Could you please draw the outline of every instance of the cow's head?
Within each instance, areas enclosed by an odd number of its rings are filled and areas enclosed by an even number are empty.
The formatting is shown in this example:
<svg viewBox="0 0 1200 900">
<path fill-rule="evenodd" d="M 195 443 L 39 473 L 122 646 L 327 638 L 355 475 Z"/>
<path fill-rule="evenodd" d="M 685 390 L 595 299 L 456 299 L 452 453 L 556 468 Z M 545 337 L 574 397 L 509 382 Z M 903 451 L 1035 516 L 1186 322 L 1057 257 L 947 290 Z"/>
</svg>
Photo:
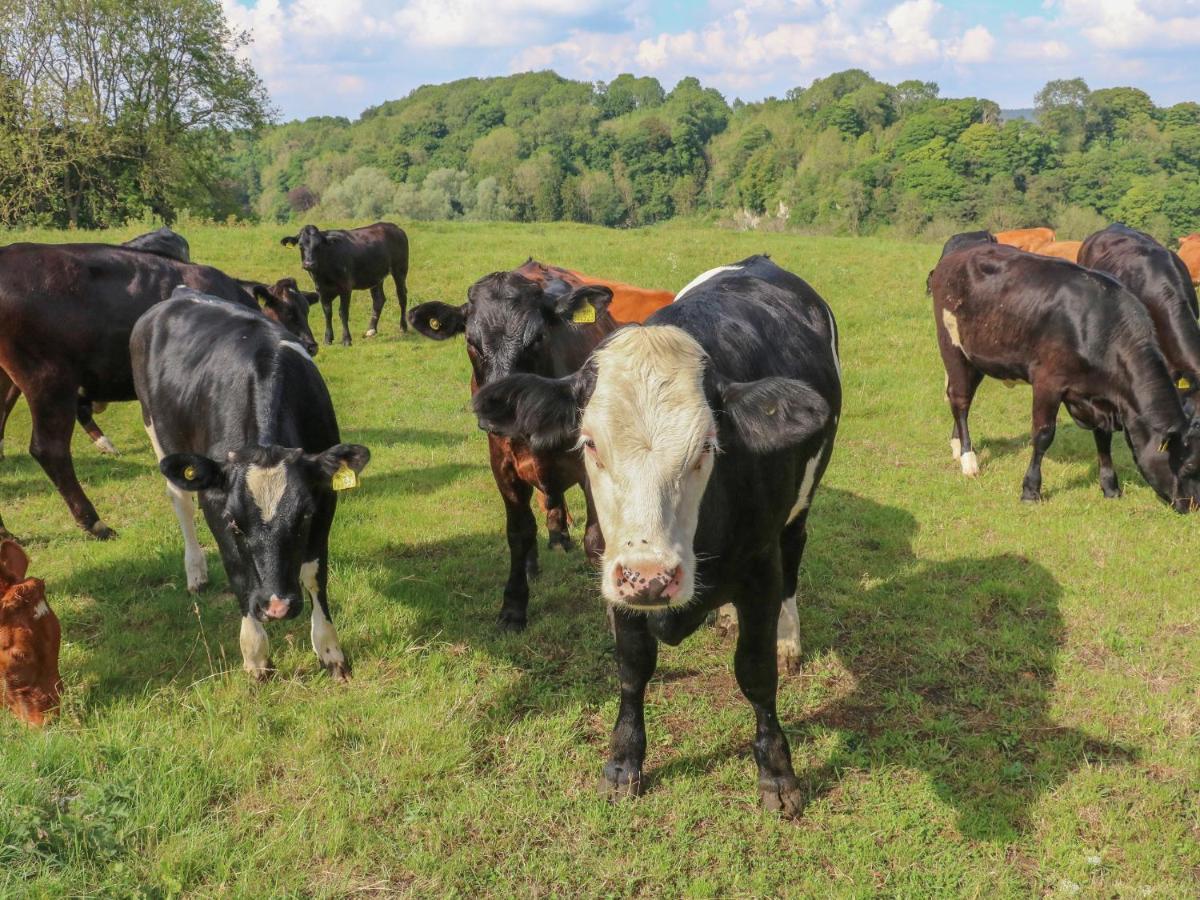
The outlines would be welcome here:
<svg viewBox="0 0 1200 900">
<path fill-rule="evenodd" d="M 646 610 L 685 603 L 694 596 L 696 569 L 694 543 L 701 503 L 721 449 L 738 450 L 743 457 L 732 465 L 754 465 L 743 456 L 766 454 L 805 443 L 827 427 L 831 412 L 829 405 L 809 384 L 781 377 L 736 383 L 711 368 L 702 347 L 683 330 L 670 326 L 623 328 L 597 349 L 584 368 L 560 380 L 520 374 L 492 383 L 475 394 L 474 405 L 481 427 L 499 434 L 526 438 L 537 450 L 575 443 L 585 455 L 589 483 L 606 545 L 602 568 L 602 594 L 608 601 Z"/>
<path fill-rule="evenodd" d="M 295 278 L 288 277 L 280 280 L 270 287 L 260 284 L 254 286 L 253 293 L 256 299 L 261 301 L 262 312 L 298 338 L 300 343 L 311 357 L 318 353 L 318 345 L 311 331 L 308 321 L 309 309 L 319 298 L 318 293 L 301 291 Z"/>
<path fill-rule="evenodd" d="M 606 311 L 613 295 L 610 288 L 588 285 L 572 289 L 563 283 L 560 290 L 548 290 L 546 286 L 512 272 L 497 272 L 480 279 L 468 290 L 468 302 L 458 307 L 436 301 L 421 304 L 410 312 L 409 321 L 418 332 L 432 339 L 443 340 L 464 332 L 476 383 L 480 386 L 517 372 L 549 375 L 555 370 L 551 339 L 556 331 L 575 327 L 576 320 L 611 322 Z"/>
<path fill-rule="evenodd" d="M 341 443 L 320 454 L 306 454 L 302 450 L 279 447 L 249 447 L 229 453 L 223 462 L 200 455 L 182 453 L 163 457 L 159 469 L 175 485 L 183 490 L 216 492 L 223 501 L 223 519 L 230 538 L 236 545 L 246 581 L 245 611 L 261 620 L 292 618 L 302 610 L 300 575 L 313 518 L 318 512 L 318 498 L 332 490 L 332 477 L 345 466 L 359 474 L 371 459 L 367 447 Z"/>
<path fill-rule="evenodd" d="M 58 667 L 61 633 L 59 621 L 46 602 L 44 583 L 39 579 L 27 579 L 28 558 L 18 544 L 4 540 L 0 545 L 0 671 L 3 681 L 5 703 L 20 719 L 38 726 L 59 706 L 62 684 Z"/>
<path fill-rule="evenodd" d="M 330 236 L 313 224 L 305 224 L 294 237 L 288 237 L 281 240 L 282 244 L 287 245 L 291 244 L 299 246 L 302 266 L 306 271 L 310 271 L 315 267 L 321 248 L 329 242 Z"/>
</svg>

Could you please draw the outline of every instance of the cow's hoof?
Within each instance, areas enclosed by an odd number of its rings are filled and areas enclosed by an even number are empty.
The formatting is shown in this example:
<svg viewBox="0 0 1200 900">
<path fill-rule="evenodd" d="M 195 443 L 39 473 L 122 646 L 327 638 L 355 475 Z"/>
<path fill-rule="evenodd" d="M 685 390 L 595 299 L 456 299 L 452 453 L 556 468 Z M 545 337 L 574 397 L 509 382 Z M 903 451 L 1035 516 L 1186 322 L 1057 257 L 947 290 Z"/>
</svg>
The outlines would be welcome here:
<svg viewBox="0 0 1200 900">
<path fill-rule="evenodd" d="M 274 676 L 276 671 L 272 663 L 268 662 L 266 666 L 261 668 L 256 667 L 252 668 L 247 666 L 245 670 L 253 681 L 260 684 L 270 681 Z"/>
<path fill-rule="evenodd" d="M 89 529 L 89 533 L 99 540 L 108 540 L 117 537 L 117 532 L 105 525 L 102 521 L 98 521 Z"/>
<path fill-rule="evenodd" d="M 759 782 L 760 801 L 763 808 L 769 811 L 778 813 L 786 818 L 794 818 L 800 815 L 804 807 L 803 797 L 798 785 L 794 778 L 778 778 Z"/>
<path fill-rule="evenodd" d="M 333 342 L 333 338 L 331 334 L 329 334 L 324 337 L 324 344 L 327 346 L 332 346 Z"/>
<path fill-rule="evenodd" d="M 1104 497 L 1110 499 L 1118 499 L 1122 497 L 1122 492 L 1119 486 L 1115 483 L 1105 484 L 1102 483 L 1101 486 Z"/>
<path fill-rule="evenodd" d="M 570 552 L 574 547 L 574 543 L 568 532 L 562 531 L 553 531 L 549 533 L 548 548 L 553 551 L 560 550 L 565 553 Z"/>
<path fill-rule="evenodd" d="M 363 336 L 366 338 L 375 337 L 377 334 L 377 330 L 374 328 L 370 328 L 366 331 L 365 331 Z"/>
<path fill-rule="evenodd" d="M 605 766 L 597 788 L 600 795 L 611 802 L 625 801 L 640 796 L 643 790 L 643 776 L 640 767 L 630 763 L 620 763 L 609 761 Z"/>
<path fill-rule="evenodd" d="M 120 456 L 119 452 L 115 446 L 107 436 L 102 436 L 94 441 L 95 446 L 101 454 L 115 456 Z"/>
<path fill-rule="evenodd" d="M 350 682 L 352 677 L 351 669 L 349 663 L 343 660 L 343 661 L 331 663 L 324 666 L 329 675 L 334 682 L 340 684 L 346 684 Z"/>
<path fill-rule="evenodd" d="M 527 616 L 525 612 L 512 610 L 501 610 L 498 620 L 498 625 L 502 631 L 515 632 L 523 631 L 526 627 L 527 623 Z"/>
<path fill-rule="evenodd" d="M 1034 504 L 1042 502 L 1042 496 L 1040 491 L 1036 491 L 1026 489 L 1022 491 L 1021 501 Z"/>
<path fill-rule="evenodd" d="M 199 595 L 208 585 L 208 580 L 206 576 L 204 579 L 193 582 L 189 581 L 187 588 L 188 592 L 193 595 Z"/>
<path fill-rule="evenodd" d="M 961 470 L 963 475 L 969 477 L 977 477 L 979 473 L 979 469 L 978 458 L 974 451 L 968 451 L 961 454 L 959 459 Z"/>
<path fill-rule="evenodd" d="M 352 340 L 348 336 L 343 338 L 341 343 L 345 347 L 352 347 Z"/>
<path fill-rule="evenodd" d="M 777 641 L 777 665 L 779 674 L 795 674 L 801 670 L 801 652 L 797 642 L 793 640 Z"/>
</svg>

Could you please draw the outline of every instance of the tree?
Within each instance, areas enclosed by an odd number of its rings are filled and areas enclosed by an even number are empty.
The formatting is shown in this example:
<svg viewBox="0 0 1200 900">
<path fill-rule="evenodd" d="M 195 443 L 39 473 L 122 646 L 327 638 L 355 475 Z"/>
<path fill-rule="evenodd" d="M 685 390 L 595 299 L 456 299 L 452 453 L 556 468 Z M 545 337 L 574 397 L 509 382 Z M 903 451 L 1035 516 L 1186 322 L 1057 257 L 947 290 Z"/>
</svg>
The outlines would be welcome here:
<svg viewBox="0 0 1200 900">
<path fill-rule="evenodd" d="M 1077 149 L 1083 141 L 1086 103 L 1090 92 L 1087 84 L 1081 77 L 1067 80 L 1062 79 L 1049 81 L 1035 96 L 1035 107 L 1040 125 L 1056 138 L 1065 149 Z"/>
</svg>

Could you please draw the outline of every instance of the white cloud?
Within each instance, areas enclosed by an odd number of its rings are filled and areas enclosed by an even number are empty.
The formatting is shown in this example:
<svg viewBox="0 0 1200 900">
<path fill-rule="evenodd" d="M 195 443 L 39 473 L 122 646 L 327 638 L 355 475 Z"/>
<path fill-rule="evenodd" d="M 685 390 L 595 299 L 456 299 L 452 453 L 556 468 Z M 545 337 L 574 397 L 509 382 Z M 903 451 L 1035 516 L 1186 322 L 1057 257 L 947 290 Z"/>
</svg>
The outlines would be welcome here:
<svg viewBox="0 0 1200 900">
<path fill-rule="evenodd" d="M 1168 3 L 1161 0 L 1061 0 L 1061 14 L 1055 24 L 1068 29 L 1083 22 L 1082 34 L 1092 45 L 1103 50 L 1125 50 L 1142 48 L 1192 46 L 1200 44 L 1200 4 L 1192 0 Z"/>
<path fill-rule="evenodd" d="M 950 44 L 947 51 L 950 58 L 961 64 L 976 64 L 991 61 L 996 42 L 995 38 L 985 26 L 976 26 L 966 30 L 961 39 Z"/>
</svg>

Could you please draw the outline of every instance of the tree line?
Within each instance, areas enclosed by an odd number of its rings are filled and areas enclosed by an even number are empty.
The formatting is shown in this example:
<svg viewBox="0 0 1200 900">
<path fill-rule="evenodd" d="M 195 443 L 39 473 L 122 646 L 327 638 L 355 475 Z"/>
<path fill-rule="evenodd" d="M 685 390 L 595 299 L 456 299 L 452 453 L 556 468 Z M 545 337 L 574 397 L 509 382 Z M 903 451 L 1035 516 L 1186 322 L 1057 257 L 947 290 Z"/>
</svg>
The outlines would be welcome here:
<svg viewBox="0 0 1200 900">
<path fill-rule="evenodd" d="M 182 210 L 215 219 L 467 219 L 535 221 L 569 220 L 621 227 L 645 225 L 679 216 L 704 216 L 764 228 L 798 227 L 843 234 L 898 233 L 943 235 L 955 229 L 1050 224 L 1075 237 L 1118 219 L 1166 239 L 1200 229 L 1200 105 L 1189 102 L 1158 108 L 1144 91 L 1129 87 L 1092 90 L 1081 79 L 1051 81 L 1038 93 L 1033 118 L 1008 117 L 987 98 L 943 98 L 936 83 L 912 80 L 890 85 L 852 68 L 757 103 L 731 102 L 690 76 L 668 90 L 655 79 L 624 74 L 606 83 L 574 82 L 547 71 L 429 85 L 363 112 L 357 119 L 323 116 L 271 126 L 269 99 L 256 74 L 237 54 L 248 38 L 228 29 L 218 0 L 12 0 L 0 15 L 0 224 L 107 225 L 149 214 L 168 219 Z"/>
</svg>

